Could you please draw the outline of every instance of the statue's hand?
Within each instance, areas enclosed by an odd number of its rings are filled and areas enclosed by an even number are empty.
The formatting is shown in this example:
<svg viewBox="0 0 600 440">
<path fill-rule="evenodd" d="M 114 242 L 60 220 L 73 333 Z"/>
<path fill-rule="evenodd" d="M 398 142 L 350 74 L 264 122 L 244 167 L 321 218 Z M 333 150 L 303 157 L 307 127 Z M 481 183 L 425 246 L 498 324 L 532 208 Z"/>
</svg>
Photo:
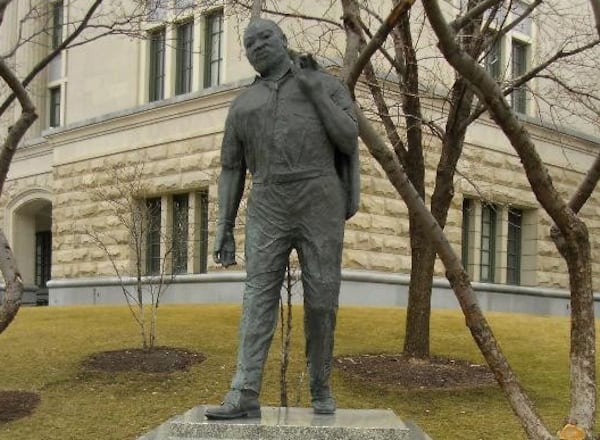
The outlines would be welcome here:
<svg viewBox="0 0 600 440">
<path fill-rule="evenodd" d="M 237 264 L 235 257 L 235 241 L 232 226 L 226 223 L 222 223 L 217 226 L 213 258 L 216 264 L 220 264 L 224 267 L 228 267 Z"/>
<path fill-rule="evenodd" d="M 310 54 L 302 54 L 295 59 L 292 66 L 292 70 L 298 81 L 299 86 L 302 92 L 309 96 L 318 96 L 323 93 L 324 87 L 317 69 L 317 63 Z"/>
</svg>

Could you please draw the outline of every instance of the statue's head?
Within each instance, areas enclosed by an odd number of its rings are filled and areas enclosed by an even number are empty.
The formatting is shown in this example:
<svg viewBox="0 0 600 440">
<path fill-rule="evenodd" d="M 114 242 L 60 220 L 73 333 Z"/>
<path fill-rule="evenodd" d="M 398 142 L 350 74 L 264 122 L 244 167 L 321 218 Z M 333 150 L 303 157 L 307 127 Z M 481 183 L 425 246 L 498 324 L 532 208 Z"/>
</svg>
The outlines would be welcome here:
<svg viewBox="0 0 600 440">
<path fill-rule="evenodd" d="M 287 39 L 280 27 L 275 22 L 265 19 L 254 19 L 249 24 L 245 31 L 243 41 L 247 57 L 250 63 L 259 74 L 266 76 L 271 71 L 283 63 L 288 62 L 289 58 L 287 51 Z"/>
</svg>

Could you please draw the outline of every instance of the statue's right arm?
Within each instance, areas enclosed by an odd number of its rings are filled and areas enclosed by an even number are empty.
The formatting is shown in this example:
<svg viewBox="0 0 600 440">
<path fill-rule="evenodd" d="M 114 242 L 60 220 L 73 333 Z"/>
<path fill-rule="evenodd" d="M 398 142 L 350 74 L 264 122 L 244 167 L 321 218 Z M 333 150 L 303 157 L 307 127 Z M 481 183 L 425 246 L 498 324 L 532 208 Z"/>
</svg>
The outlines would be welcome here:
<svg viewBox="0 0 600 440">
<path fill-rule="evenodd" d="M 218 197 L 219 211 L 217 223 L 217 231 L 215 240 L 214 259 L 216 263 L 221 264 L 225 267 L 236 264 L 235 255 L 235 244 L 233 231 L 240 202 L 243 194 L 245 179 L 245 167 L 233 168 L 223 166 L 220 174 L 218 186 Z"/>
<path fill-rule="evenodd" d="M 243 146 L 236 129 L 235 101 L 226 120 L 225 128 L 221 152 L 221 171 L 218 183 L 218 204 L 219 208 L 213 257 L 215 262 L 226 267 L 236 264 L 235 255 L 235 244 L 233 231 L 238 210 L 244 189 L 246 170 L 246 165 Z"/>
</svg>

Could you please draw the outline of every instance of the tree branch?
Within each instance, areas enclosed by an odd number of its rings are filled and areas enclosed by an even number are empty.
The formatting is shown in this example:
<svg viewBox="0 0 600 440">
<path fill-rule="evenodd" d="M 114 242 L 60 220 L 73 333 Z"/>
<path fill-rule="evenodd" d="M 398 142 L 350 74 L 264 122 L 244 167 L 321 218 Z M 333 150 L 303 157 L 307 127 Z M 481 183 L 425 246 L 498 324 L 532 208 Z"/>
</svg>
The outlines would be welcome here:
<svg viewBox="0 0 600 440">
<path fill-rule="evenodd" d="M 357 81 L 365 65 L 375 52 L 384 42 L 388 35 L 399 21 L 402 15 L 409 11 L 416 0 L 402 0 L 395 4 L 392 10 L 382 25 L 378 30 L 373 37 L 360 53 L 349 74 L 347 81 L 350 91 L 354 90 Z"/>
<path fill-rule="evenodd" d="M 497 4 L 502 2 L 502 0 L 485 0 L 469 10 L 462 16 L 457 17 L 454 21 L 449 24 L 455 32 L 457 32 L 470 22 L 470 21 L 479 16 L 491 7 Z"/>
<path fill-rule="evenodd" d="M 14 255 L 2 230 L 0 228 L 0 272 L 4 278 L 5 284 L 3 299 L 0 308 L 0 334 L 10 325 L 17 313 L 20 307 L 23 289 L 23 281 L 20 274 L 15 260 Z"/>
<path fill-rule="evenodd" d="M 0 152 L 0 195 L 5 182 L 12 159 L 16 151 L 18 145 L 24 135 L 38 117 L 35 111 L 35 107 L 23 85 L 19 81 L 12 71 L 6 64 L 4 59 L 0 59 L 0 76 L 6 83 L 20 103 L 22 110 L 21 115 L 15 124 L 9 128 L 7 137 L 5 139 Z"/>
<path fill-rule="evenodd" d="M 571 209 L 577 214 L 592 194 L 600 178 L 600 152 L 596 157 L 595 161 L 588 171 L 584 179 L 573 195 L 571 197 L 568 204 Z"/>
<path fill-rule="evenodd" d="M 539 73 L 558 60 L 563 59 L 576 55 L 592 48 L 600 44 L 600 38 L 580 47 L 569 51 L 561 49 L 545 61 L 541 63 L 524 74 L 512 81 L 510 85 L 502 89 L 502 95 L 507 96 L 516 89 L 524 85 L 535 77 L 545 77 L 558 83 L 564 88 L 570 92 L 585 95 L 584 93 L 571 90 L 571 88 L 562 81 L 555 77 L 539 75 Z M 486 110 L 485 105 L 481 105 L 476 108 L 468 119 L 463 124 L 468 125 L 481 116 Z M 590 94 L 594 99 L 600 99 L 594 96 Z"/>
<path fill-rule="evenodd" d="M 278 11 L 272 9 L 262 8 L 262 12 L 266 14 L 288 18 L 297 18 L 302 20 L 311 21 L 316 21 L 322 23 L 326 23 L 333 26 L 337 28 L 341 28 L 342 26 L 339 22 L 329 19 L 325 17 L 319 17 L 298 13 L 289 13 Z M 248 5 L 239 1 L 234 0 L 234 3 L 248 10 L 252 11 L 252 5 Z"/>
<path fill-rule="evenodd" d="M 565 203 L 553 185 L 547 169 L 537 152 L 528 130 L 515 115 L 504 98 L 500 87 L 479 63 L 465 52 L 456 41 L 456 35 L 447 24 L 437 0 L 423 0 L 425 11 L 439 42 L 438 46 L 446 59 L 458 73 L 468 80 L 521 159 L 525 172 L 536 198 L 555 223 L 568 242 L 569 258 L 565 258 L 569 271 L 572 315 L 571 324 L 571 406 L 569 419 L 583 428 L 588 436 L 592 436 L 595 415 L 596 399 L 595 368 L 595 335 L 593 297 L 591 286 L 591 258 L 588 232 L 586 226 Z M 506 385 L 500 382 L 512 407 L 530 438 L 548 439 L 553 438 L 529 402 L 522 402 L 523 396 L 510 392 Z"/>
<path fill-rule="evenodd" d="M 105 0 L 95 0 L 86 13 L 84 17 L 72 33 L 67 36 L 61 43 L 37 64 L 23 80 L 22 83 L 23 87 L 27 87 L 32 80 L 63 50 L 69 46 L 84 30 L 96 11 L 103 2 Z M 0 115 L 4 114 L 4 113 L 16 98 L 14 91 L 12 94 L 7 97 L 0 107 Z"/>
</svg>

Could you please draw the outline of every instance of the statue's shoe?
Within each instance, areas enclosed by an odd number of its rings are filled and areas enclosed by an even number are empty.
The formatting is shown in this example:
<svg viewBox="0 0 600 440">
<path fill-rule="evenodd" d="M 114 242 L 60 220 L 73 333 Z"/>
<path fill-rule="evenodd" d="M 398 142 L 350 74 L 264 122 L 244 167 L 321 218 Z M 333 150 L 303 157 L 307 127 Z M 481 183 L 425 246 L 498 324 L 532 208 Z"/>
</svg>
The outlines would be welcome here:
<svg viewBox="0 0 600 440">
<path fill-rule="evenodd" d="M 313 409 L 315 414 L 334 414 L 336 409 L 336 402 L 334 398 L 330 396 L 324 396 L 326 397 L 313 398 L 312 403 Z"/>
<path fill-rule="evenodd" d="M 246 417 L 249 418 L 260 418 L 261 416 L 260 404 L 258 400 L 258 394 L 251 390 L 232 390 L 227 393 L 223 402 L 220 406 L 207 408 L 205 412 L 205 416 L 210 419 L 233 419 Z"/>
</svg>

